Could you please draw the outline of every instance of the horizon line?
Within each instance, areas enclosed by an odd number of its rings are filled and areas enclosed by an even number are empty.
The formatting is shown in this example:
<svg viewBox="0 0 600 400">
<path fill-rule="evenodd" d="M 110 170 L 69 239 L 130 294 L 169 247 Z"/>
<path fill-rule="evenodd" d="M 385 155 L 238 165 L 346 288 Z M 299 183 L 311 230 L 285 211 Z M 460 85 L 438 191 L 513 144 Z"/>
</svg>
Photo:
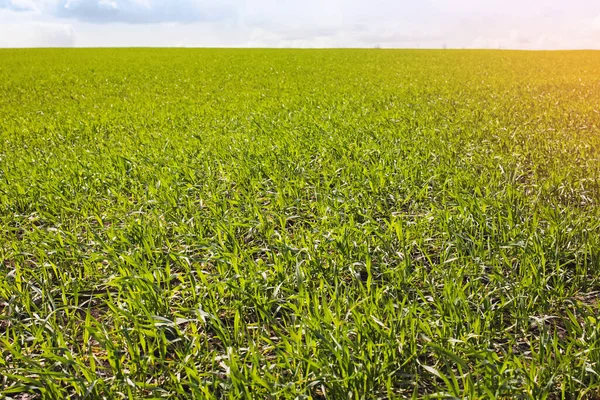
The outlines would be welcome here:
<svg viewBox="0 0 600 400">
<path fill-rule="evenodd" d="M 475 47 L 384 47 L 377 46 L 363 47 L 278 47 L 240 46 L 223 46 L 219 47 L 215 46 L 36 46 L 18 46 L 12 47 L 8 46 L 2 47 L 0 45 L 0 50 L 32 50 L 57 49 L 66 50 L 71 49 L 75 50 L 80 49 L 162 49 L 190 49 L 235 50 L 399 50 L 422 51 L 505 51 L 532 52 L 564 52 L 587 51 L 600 51 L 600 48 L 580 48 L 528 49 L 504 47 L 483 47 L 479 48 Z"/>
</svg>

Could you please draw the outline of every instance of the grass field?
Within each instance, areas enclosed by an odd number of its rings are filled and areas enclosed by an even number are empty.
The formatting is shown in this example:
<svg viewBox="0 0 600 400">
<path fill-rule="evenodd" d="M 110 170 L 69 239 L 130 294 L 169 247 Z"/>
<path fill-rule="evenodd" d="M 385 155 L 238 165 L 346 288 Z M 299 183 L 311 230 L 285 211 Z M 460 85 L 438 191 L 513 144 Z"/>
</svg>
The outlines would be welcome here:
<svg viewBox="0 0 600 400">
<path fill-rule="evenodd" d="M 84 398 L 355 398 L 600 398 L 600 52 L 135 49 L 59 50 L 0 50 L 0 396 L 19 398 Z"/>
</svg>

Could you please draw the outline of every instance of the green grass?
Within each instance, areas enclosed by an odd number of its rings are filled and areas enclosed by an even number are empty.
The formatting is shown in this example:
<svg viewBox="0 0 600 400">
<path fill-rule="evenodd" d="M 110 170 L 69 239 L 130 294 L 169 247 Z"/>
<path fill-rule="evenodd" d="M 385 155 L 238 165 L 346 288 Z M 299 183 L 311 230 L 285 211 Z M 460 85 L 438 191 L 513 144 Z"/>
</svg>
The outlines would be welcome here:
<svg viewBox="0 0 600 400">
<path fill-rule="evenodd" d="M 19 398 L 25 392 L 40 398 L 187 398 L 423 398 L 600 398 L 600 52 L 573 52 L 322 50 L 100 50 L 0 50 L 0 396 Z"/>
</svg>

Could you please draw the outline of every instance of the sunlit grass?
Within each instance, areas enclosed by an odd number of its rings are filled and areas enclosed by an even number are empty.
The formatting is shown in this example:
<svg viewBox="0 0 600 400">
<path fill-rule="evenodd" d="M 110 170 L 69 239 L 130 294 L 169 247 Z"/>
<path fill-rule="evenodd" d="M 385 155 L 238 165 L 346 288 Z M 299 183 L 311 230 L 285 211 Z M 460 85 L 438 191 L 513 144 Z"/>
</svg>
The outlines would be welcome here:
<svg viewBox="0 0 600 400">
<path fill-rule="evenodd" d="M 16 397 L 25 392 L 44 398 L 86 397 L 91 398 L 187 397 L 208 398 L 418 398 L 428 396 L 464 398 L 600 398 L 600 179 L 600 54 L 592 52 L 539 53 L 517 52 L 335 50 L 123 50 L 2 50 L 0 58 L 0 396 Z"/>
</svg>

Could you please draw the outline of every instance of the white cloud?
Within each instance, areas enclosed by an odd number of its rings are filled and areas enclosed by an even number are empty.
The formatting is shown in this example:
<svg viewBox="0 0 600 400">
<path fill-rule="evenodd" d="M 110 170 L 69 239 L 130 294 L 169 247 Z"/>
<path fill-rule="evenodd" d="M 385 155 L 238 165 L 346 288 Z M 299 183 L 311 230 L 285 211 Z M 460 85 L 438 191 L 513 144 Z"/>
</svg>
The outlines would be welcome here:
<svg viewBox="0 0 600 400">
<path fill-rule="evenodd" d="M 461 0 L 302 0 L 0 0 L 0 43 L 6 46 L 21 46 L 25 43 L 51 42 L 92 46 L 206 46 L 331 47 L 467 47 L 536 49 L 557 48 L 600 48 L 600 3 L 592 0 L 570 0 L 567 6 L 563 0 L 491 0 L 487 1 Z M 8 28 L 12 25 L 32 26 L 30 31 L 22 27 Z M 40 37 L 42 29 L 50 29 L 45 38 Z M 72 32 L 61 30 L 65 26 L 71 26 Z M 20 35 L 5 32 L 20 30 Z"/>
<path fill-rule="evenodd" d="M 235 15 L 235 8 L 226 1 L 179 0 L 63 0 L 57 3 L 51 11 L 57 17 L 74 19 L 82 21 L 97 23 L 110 23 L 119 22 L 140 24 L 149 23 L 174 22 L 190 23 L 200 21 L 225 20 Z"/>
<path fill-rule="evenodd" d="M 0 8 L 6 8 L 10 10 L 17 11 L 39 11 L 40 2 L 35 0 L 0 0 Z"/>
<path fill-rule="evenodd" d="M 104 9 L 112 10 L 116 10 L 119 9 L 118 3 L 115 1 L 104 0 L 100 0 L 98 3 L 99 8 Z"/>
<path fill-rule="evenodd" d="M 73 47 L 76 43 L 76 35 L 73 26 L 69 24 L 63 24 L 39 22 L 30 22 L 26 23 L 0 23 L 0 47 Z"/>
</svg>

